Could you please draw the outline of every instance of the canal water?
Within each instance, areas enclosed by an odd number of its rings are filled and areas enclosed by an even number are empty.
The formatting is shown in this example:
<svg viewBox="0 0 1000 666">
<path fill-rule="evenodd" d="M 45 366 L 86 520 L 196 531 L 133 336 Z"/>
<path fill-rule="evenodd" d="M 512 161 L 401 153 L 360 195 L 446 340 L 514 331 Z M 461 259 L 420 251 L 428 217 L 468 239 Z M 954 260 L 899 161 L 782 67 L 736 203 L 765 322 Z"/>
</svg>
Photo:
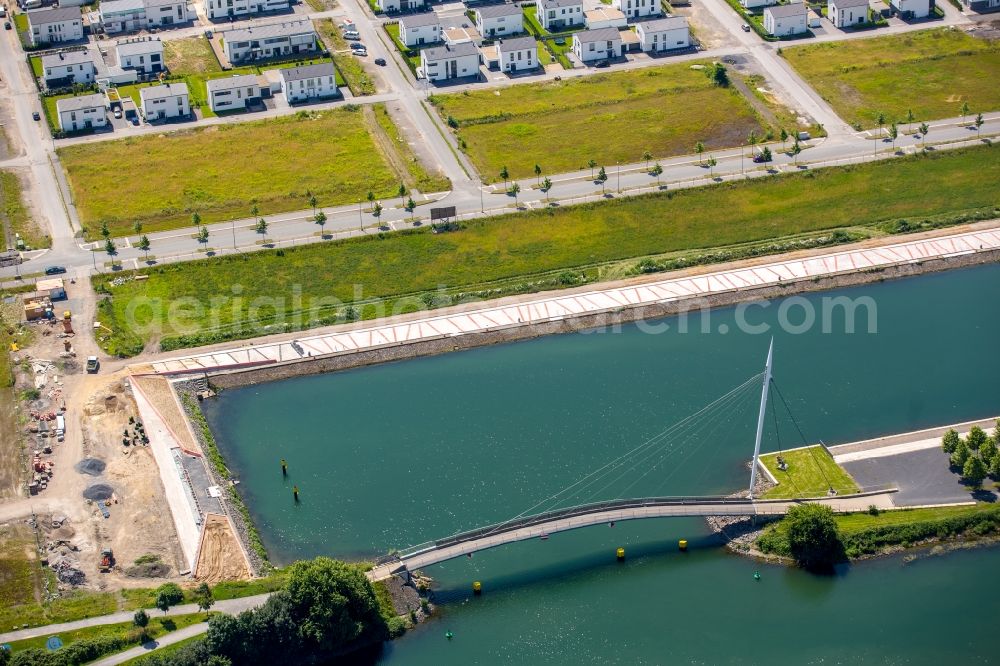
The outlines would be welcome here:
<svg viewBox="0 0 1000 666">
<path fill-rule="evenodd" d="M 771 334 L 775 342 L 776 411 L 768 417 L 764 451 L 820 440 L 832 444 L 1000 413 L 1000 266 L 993 265 L 775 301 L 767 307 L 717 309 L 679 319 L 530 341 L 225 391 L 205 409 L 271 555 L 278 564 L 319 554 L 358 559 L 512 517 L 675 424 L 761 371 Z M 441 608 L 433 620 L 385 648 L 381 661 L 402 664 L 479 663 L 940 663 L 944 660 L 988 661 L 992 612 L 978 606 L 1000 591 L 997 550 L 985 549 L 905 562 L 900 557 L 857 564 L 830 578 L 756 564 L 718 549 L 700 519 L 671 519 L 598 526 L 495 549 L 431 567 Z M 729 493 L 746 485 L 760 390 L 756 383 L 666 444 L 643 464 L 589 488 L 603 497 Z M 847 317 L 827 299 L 847 297 L 857 306 L 853 333 L 846 333 Z M 473 599 L 469 586 L 482 580 L 486 594 Z M 680 537 L 693 544 L 686 555 L 675 551 Z M 618 546 L 626 547 L 626 563 L 613 561 Z M 291 485 L 298 485 L 303 501 L 292 503 Z M 288 460 L 289 477 L 281 477 L 280 458 Z"/>
</svg>

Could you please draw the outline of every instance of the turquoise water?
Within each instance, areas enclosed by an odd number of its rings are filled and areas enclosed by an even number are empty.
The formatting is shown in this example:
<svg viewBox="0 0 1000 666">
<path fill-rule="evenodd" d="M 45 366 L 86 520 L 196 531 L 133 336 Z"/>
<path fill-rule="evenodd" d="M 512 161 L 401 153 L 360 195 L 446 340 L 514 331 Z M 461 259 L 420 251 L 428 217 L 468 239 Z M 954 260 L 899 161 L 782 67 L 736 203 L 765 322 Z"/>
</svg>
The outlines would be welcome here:
<svg viewBox="0 0 1000 666">
<path fill-rule="evenodd" d="M 675 319 L 666 333 L 650 334 L 631 324 L 619 331 L 568 335 L 226 391 L 205 408 L 225 457 L 236 474 L 269 552 L 277 563 L 320 554 L 363 558 L 512 516 L 692 413 L 761 370 L 770 336 L 738 333 L 738 311 L 730 307 L 689 319 L 689 333 L 678 333 Z M 588 528 L 478 554 L 432 567 L 443 611 L 433 621 L 387 648 L 383 660 L 394 663 L 937 663 L 945 656 L 974 659 L 989 638 L 987 622 L 968 600 L 988 597 L 1000 587 L 995 550 L 964 553 L 905 565 L 897 559 L 857 565 L 833 579 L 768 567 L 760 584 L 750 577 L 754 564 L 715 549 L 701 520 L 673 519 Z M 798 334 L 775 330 L 775 379 L 806 439 L 830 444 L 1000 414 L 1000 309 L 1000 266 L 989 266 L 803 297 L 819 311 L 825 296 L 871 297 L 877 306 L 877 333 L 844 334 L 842 320 Z M 608 488 L 605 496 L 656 494 L 723 494 L 745 486 L 756 418 L 757 387 L 694 431 L 665 456 Z M 791 418 L 779 411 L 777 431 L 782 447 L 802 444 Z M 780 302 L 749 314 L 753 323 L 777 323 Z M 769 416 L 764 449 L 776 449 L 780 442 Z M 702 546 L 683 556 L 674 551 L 678 537 Z M 482 580 L 488 593 L 475 600 L 466 593 L 473 580 Z M 613 563 L 614 548 L 625 545 L 629 560 L 620 566 Z M 955 640 L 945 640 L 943 626 L 962 627 Z M 280 476 L 279 458 L 289 460 L 289 478 Z M 300 487 L 302 503 L 292 503 L 291 484 Z M 456 641 L 443 643 L 444 627 L 456 632 Z"/>
</svg>

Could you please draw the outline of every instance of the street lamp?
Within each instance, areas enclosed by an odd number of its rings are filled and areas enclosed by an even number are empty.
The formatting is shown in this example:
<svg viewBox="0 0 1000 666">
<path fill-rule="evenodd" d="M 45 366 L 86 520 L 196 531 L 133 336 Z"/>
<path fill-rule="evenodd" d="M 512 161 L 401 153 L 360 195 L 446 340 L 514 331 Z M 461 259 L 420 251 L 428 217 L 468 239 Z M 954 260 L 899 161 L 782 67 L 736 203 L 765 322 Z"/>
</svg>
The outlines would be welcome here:
<svg viewBox="0 0 1000 666">
<path fill-rule="evenodd" d="M 234 246 L 234 251 L 238 250 L 237 245 L 235 233 L 235 217 L 231 217 L 231 227 Z"/>
<path fill-rule="evenodd" d="M 741 155 L 741 174 L 745 174 L 744 167 L 744 153 L 743 149 L 745 145 L 741 143 L 741 149 L 740 147 Z"/>
<path fill-rule="evenodd" d="M 480 191 L 481 209 L 481 213 L 485 213 L 484 206 L 484 201 L 483 186 L 480 186 Z"/>
<path fill-rule="evenodd" d="M 617 182 L 617 192 L 621 194 L 620 179 L 620 161 L 616 160 Z"/>
</svg>

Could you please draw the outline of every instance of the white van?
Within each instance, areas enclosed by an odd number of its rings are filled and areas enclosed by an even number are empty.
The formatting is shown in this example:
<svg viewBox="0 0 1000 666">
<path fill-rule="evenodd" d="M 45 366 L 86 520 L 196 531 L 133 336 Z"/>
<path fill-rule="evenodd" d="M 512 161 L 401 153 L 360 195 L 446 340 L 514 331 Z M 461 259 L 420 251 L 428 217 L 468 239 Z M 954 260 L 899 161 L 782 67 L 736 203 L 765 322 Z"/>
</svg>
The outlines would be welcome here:
<svg viewBox="0 0 1000 666">
<path fill-rule="evenodd" d="M 56 433 L 58 441 L 63 441 L 65 433 L 65 419 L 64 415 L 60 414 L 56 416 Z"/>
</svg>

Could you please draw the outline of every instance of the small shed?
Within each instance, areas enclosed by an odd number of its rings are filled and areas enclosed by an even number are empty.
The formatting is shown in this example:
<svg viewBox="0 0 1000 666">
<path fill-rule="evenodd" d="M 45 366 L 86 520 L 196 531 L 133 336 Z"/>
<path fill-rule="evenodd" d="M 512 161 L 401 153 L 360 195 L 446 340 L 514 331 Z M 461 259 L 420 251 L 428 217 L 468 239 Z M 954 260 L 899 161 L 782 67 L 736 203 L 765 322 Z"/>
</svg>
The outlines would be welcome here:
<svg viewBox="0 0 1000 666">
<path fill-rule="evenodd" d="M 67 298 L 65 289 L 63 279 L 59 278 L 49 278 L 36 281 L 36 291 L 47 294 L 51 300 L 62 300 Z"/>
</svg>

